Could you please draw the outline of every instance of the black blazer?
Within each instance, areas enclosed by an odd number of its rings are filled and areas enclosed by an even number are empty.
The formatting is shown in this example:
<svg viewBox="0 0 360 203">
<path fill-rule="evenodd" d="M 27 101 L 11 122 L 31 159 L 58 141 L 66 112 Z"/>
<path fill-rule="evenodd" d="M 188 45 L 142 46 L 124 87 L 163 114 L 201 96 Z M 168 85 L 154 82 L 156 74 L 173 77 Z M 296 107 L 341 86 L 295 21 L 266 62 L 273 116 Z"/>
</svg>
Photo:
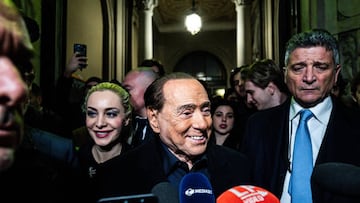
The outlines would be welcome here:
<svg viewBox="0 0 360 203">
<path fill-rule="evenodd" d="M 112 164 L 103 174 L 103 180 L 102 189 L 103 197 L 150 193 L 152 188 L 158 183 L 167 181 L 163 166 L 161 147 L 160 140 L 156 134 L 156 138 L 130 151 L 125 155 L 118 159 L 117 162 Z M 216 197 L 231 187 L 244 184 L 249 184 L 250 176 L 250 167 L 247 159 L 242 153 L 226 147 L 216 145 L 209 142 L 206 152 L 208 162 L 208 172 L 211 177 L 209 178 L 213 188 L 213 191 Z"/>
<path fill-rule="evenodd" d="M 253 166 L 252 177 L 255 184 L 269 190 L 279 198 L 281 197 L 285 176 L 289 166 L 288 152 L 289 146 L 289 116 L 290 98 L 283 104 L 273 108 L 258 112 L 249 118 L 246 129 L 243 148 L 243 152 L 247 155 Z M 333 109 L 331 113 L 329 122 L 319 152 L 315 165 L 326 162 L 339 162 L 348 163 L 360 166 L 360 113 L 346 107 L 332 99 L 333 103 Z M 324 191 L 317 186 L 312 185 L 313 197 L 314 202 L 343 202 L 360 202 L 360 199 L 354 199 L 343 197 Z"/>
</svg>

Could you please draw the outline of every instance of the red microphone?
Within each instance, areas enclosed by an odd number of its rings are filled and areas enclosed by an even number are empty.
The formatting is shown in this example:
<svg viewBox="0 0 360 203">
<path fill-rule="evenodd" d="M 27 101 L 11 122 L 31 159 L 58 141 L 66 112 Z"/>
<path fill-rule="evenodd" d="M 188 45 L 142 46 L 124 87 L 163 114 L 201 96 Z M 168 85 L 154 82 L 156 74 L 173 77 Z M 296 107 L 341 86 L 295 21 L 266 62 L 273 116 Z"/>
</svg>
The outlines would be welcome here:
<svg viewBox="0 0 360 203">
<path fill-rule="evenodd" d="M 216 202 L 219 203 L 259 203 L 257 202 L 264 203 L 280 203 L 279 199 L 273 194 L 270 192 L 260 187 L 249 185 L 240 185 L 229 189 L 221 194 L 217 199 Z"/>
</svg>

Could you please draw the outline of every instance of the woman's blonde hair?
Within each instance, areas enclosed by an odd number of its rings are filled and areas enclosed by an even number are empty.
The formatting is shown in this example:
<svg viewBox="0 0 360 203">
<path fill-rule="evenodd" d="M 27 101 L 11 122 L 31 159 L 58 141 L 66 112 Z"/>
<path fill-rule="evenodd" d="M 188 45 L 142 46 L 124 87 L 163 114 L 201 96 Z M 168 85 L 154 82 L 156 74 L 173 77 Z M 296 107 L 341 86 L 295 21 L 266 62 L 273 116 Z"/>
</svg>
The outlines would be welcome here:
<svg viewBox="0 0 360 203">
<path fill-rule="evenodd" d="M 123 126 L 123 127 L 122 131 L 121 129 L 120 142 L 125 143 L 130 136 L 131 134 L 131 123 L 132 107 L 130 103 L 130 95 L 125 88 L 124 88 L 117 84 L 110 82 L 102 82 L 92 87 L 88 92 L 85 98 L 82 108 L 83 112 L 86 112 L 87 107 L 87 103 L 90 95 L 95 92 L 108 90 L 113 92 L 118 95 L 121 101 L 121 105 L 124 107 L 125 119 L 129 120 L 129 124 L 127 126 Z"/>
<path fill-rule="evenodd" d="M 125 114 L 126 118 L 130 118 L 132 110 L 132 107 L 130 103 L 130 96 L 128 92 L 122 87 L 114 83 L 108 82 L 102 82 L 92 87 L 88 92 L 85 98 L 83 106 L 83 111 L 86 112 L 86 105 L 88 101 L 89 96 L 93 93 L 98 91 L 102 91 L 109 90 L 113 92 L 118 95 L 121 100 L 123 106 L 125 110 Z"/>
</svg>

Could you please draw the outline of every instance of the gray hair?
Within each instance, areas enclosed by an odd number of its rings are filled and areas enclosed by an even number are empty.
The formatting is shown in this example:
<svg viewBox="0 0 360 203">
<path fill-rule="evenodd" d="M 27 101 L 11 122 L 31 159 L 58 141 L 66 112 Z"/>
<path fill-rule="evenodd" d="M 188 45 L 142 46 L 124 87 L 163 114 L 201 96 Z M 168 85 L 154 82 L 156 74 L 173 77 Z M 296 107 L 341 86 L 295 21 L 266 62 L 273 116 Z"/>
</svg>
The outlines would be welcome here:
<svg viewBox="0 0 360 203">
<path fill-rule="evenodd" d="M 327 30 L 321 29 L 312 29 L 312 30 L 300 33 L 293 35 L 289 41 L 287 42 L 284 63 L 286 67 L 288 64 L 290 55 L 295 49 L 300 48 L 307 48 L 311 47 L 320 46 L 326 48 L 327 51 L 331 51 L 333 54 L 333 60 L 337 66 L 339 63 L 339 55 L 338 44 L 336 38 L 330 34 Z"/>
</svg>

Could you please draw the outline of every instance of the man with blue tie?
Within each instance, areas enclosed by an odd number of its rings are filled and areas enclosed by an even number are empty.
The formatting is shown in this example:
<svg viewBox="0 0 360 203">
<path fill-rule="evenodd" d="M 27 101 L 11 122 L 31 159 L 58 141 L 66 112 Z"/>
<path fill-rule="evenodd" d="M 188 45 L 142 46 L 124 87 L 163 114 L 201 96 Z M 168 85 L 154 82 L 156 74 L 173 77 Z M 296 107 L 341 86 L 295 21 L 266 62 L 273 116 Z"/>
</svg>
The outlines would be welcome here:
<svg viewBox="0 0 360 203">
<path fill-rule="evenodd" d="M 326 191 L 316 185 L 311 185 L 311 174 L 314 166 L 326 162 L 343 162 L 360 166 L 360 113 L 349 109 L 336 101 L 330 93 L 338 78 L 341 68 L 339 61 L 339 53 L 337 41 L 328 31 L 320 29 L 314 29 L 293 36 L 287 43 L 285 58 L 285 81 L 292 96 L 282 105 L 256 113 L 248 121 L 245 134 L 243 150 L 252 162 L 254 184 L 269 190 L 281 199 L 281 203 L 355 202 L 360 202 L 359 198 L 343 196 Z"/>
</svg>

